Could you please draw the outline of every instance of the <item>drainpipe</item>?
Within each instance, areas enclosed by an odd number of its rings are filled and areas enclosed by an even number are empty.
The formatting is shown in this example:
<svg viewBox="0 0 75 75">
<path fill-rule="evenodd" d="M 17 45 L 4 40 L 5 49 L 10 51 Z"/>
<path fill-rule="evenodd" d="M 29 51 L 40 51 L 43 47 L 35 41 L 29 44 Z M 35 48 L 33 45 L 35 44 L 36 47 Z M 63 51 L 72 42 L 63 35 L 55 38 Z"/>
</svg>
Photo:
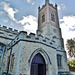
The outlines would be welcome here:
<svg viewBox="0 0 75 75">
<path fill-rule="evenodd" d="M 10 54 L 9 58 L 8 67 L 6 75 L 10 74 L 9 73 L 9 72 L 10 60 L 12 52 L 12 48 L 11 46 Z"/>
</svg>

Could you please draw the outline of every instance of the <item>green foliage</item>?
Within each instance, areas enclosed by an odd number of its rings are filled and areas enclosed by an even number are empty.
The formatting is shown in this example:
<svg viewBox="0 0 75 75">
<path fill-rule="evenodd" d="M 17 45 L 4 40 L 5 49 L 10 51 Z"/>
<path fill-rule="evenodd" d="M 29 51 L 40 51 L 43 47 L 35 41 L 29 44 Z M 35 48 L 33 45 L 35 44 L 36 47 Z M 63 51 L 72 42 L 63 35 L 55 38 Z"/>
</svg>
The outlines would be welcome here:
<svg viewBox="0 0 75 75">
<path fill-rule="evenodd" d="M 70 57 L 75 57 L 75 39 L 70 39 L 68 40 L 67 41 L 67 46 L 66 44 L 68 52 L 68 53 Z"/>
<path fill-rule="evenodd" d="M 75 60 L 71 61 L 68 61 L 69 66 L 71 67 L 75 67 Z"/>
</svg>

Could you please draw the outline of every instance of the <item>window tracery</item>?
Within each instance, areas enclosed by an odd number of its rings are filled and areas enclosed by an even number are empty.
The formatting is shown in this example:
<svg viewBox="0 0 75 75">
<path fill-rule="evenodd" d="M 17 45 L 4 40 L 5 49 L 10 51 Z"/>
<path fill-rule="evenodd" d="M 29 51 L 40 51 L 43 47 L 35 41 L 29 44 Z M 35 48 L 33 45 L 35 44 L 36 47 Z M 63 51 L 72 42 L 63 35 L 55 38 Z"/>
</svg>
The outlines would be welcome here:
<svg viewBox="0 0 75 75">
<path fill-rule="evenodd" d="M 53 11 L 51 14 L 51 19 L 54 23 L 55 21 L 55 17 Z"/>
<path fill-rule="evenodd" d="M 42 17 L 42 23 L 45 22 L 45 14 L 43 12 Z"/>
<path fill-rule="evenodd" d="M 57 56 L 57 60 L 58 68 L 61 67 L 62 67 L 62 56 L 58 54 Z"/>
</svg>

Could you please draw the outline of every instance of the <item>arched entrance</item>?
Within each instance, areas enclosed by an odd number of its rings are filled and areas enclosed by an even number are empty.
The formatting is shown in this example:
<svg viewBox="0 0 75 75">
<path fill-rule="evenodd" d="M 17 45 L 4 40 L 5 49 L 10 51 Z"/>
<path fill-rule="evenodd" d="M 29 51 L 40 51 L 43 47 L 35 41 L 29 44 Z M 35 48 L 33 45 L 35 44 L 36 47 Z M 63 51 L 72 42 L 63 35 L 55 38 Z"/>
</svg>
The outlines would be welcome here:
<svg viewBox="0 0 75 75">
<path fill-rule="evenodd" d="M 36 54 L 32 60 L 31 67 L 31 74 L 29 75 L 46 75 L 46 66 L 45 61 L 43 57 L 39 52 L 38 54 Z"/>
</svg>

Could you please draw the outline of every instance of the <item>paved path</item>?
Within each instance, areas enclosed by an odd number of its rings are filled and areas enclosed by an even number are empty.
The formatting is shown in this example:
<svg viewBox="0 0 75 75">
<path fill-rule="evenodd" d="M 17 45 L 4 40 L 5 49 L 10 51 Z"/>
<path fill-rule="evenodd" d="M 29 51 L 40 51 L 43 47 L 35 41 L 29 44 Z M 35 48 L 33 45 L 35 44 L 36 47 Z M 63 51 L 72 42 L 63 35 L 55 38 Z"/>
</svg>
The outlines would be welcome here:
<svg viewBox="0 0 75 75">
<path fill-rule="evenodd" d="M 75 75 L 75 72 L 71 71 L 70 73 L 73 75 Z"/>
</svg>

